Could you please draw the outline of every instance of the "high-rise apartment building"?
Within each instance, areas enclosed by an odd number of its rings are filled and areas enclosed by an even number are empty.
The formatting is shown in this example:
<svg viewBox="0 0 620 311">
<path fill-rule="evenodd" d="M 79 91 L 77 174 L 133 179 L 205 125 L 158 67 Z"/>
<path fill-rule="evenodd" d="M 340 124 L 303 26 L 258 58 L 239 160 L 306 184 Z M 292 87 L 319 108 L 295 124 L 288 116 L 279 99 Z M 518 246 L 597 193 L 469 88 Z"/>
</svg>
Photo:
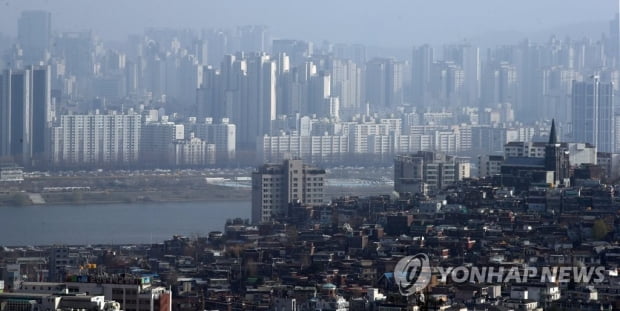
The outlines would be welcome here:
<svg viewBox="0 0 620 311">
<path fill-rule="evenodd" d="M 426 101 L 428 96 L 428 92 L 430 81 L 431 69 L 434 59 L 433 52 L 433 48 L 428 45 L 424 45 L 416 48 L 414 48 L 412 55 L 412 99 L 414 104 L 419 107 L 424 107 Z"/>
<path fill-rule="evenodd" d="M 268 136 L 266 135 L 257 139 L 257 145 L 256 150 L 258 161 L 267 162 L 277 162 L 289 157 L 293 157 L 300 158 L 313 163 L 342 163 L 348 159 L 349 153 L 349 137 L 340 135 L 330 135 L 310 136 L 290 135 Z"/>
<path fill-rule="evenodd" d="M 394 161 L 394 188 L 396 192 L 401 193 L 412 193 L 410 194 L 431 192 L 440 190 L 466 177 L 469 177 L 469 167 L 468 163 L 460 162 L 457 158 L 441 153 L 426 151 L 420 151 L 414 154 L 398 155 Z"/>
<path fill-rule="evenodd" d="M 312 206 L 318 206 L 324 204 L 325 170 L 308 166 L 298 159 L 285 160 L 280 164 L 265 164 L 252 173 L 252 222 L 256 224 L 271 221 L 286 216 L 289 203 L 299 203 Z"/>
<path fill-rule="evenodd" d="M 272 121 L 276 119 L 277 108 L 276 71 L 277 67 L 276 62 L 264 53 L 255 53 L 246 56 L 243 52 L 236 55 L 227 55 L 221 63 L 221 69 L 218 71 L 210 67 L 203 70 L 202 85 L 197 91 L 197 110 L 199 119 L 210 118 L 217 120 L 227 118 L 236 125 L 235 133 L 237 142 L 243 146 L 254 147 L 257 137 L 270 132 Z"/>
<path fill-rule="evenodd" d="M 235 160 L 236 146 L 236 125 L 230 123 L 228 118 L 223 118 L 220 123 L 213 123 L 212 118 L 206 118 L 205 123 L 196 124 L 196 137 L 200 138 L 211 144 L 215 145 L 216 160 L 223 164 L 231 160 Z"/>
<path fill-rule="evenodd" d="M 287 54 L 290 58 L 290 62 L 291 66 L 298 66 L 304 63 L 306 59 L 312 56 L 313 50 L 313 44 L 307 41 L 297 40 L 279 39 L 277 40 L 273 40 L 272 51 L 273 55 Z"/>
<path fill-rule="evenodd" d="M 238 132 L 239 140 L 243 143 L 254 145 L 257 137 L 270 132 L 271 121 L 276 120 L 276 63 L 266 54 L 258 54 L 249 58 L 247 62 L 247 74 L 244 78 L 247 89 L 243 90 L 241 94 L 239 116 L 234 123 L 239 125 Z"/>
<path fill-rule="evenodd" d="M 483 107 L 490 107 L 502 103 L 515 103 L 517 99 L 517 70 L 514 66 L 506 62 L 501 62 L 498 64 L 486 64 L 484 69 L 482 78 L 485 86 L 481 91 L 481 103 Z"/>
<path fill-rule="evenodd" d="M 573 82 L 572 97 L 572 140 L 575 142 L 583 142 L 590 143 L 596 146 L 598 151 L 603 152 L 615 152 L 615 131 L 614 96 L 613 83 L 602 83 L 597 76 L 593 76 L 590 81 L 578 82 Z"/>
<path fill-rule="evenodd" d="M 61 116 L 59 125 L 52 128 L 51 147 L 51 158 L 52 164 L 60 166 L 105 165 L 111 166 L 132 164 L 137 162 L 139 158 L 139 153 L 141 129 L 141 115 L 132 113 L 128 114 L 111 114 L 65 115 Z"/>
<path fill-rule="evenodd" d="M 66 65 L 66 72 L 80 78 L 92 77 L 95 72 L 95 51 L 96 39 L 92 32 L 69 32 L 60 34 L 57 38 L 54 45 L 55 55 L 63 58 Z"/>
<path fill-rule="evenodd" d="M 366 63 L 366 46 L 359 44 L 335 44 L 333 48 L 333 52 L 335 57 L 339 59 L 343 59 L 350 60 L 358 65 L 362 65 L 362 64 Z"/>
<path fill-rule="evenodd" d="M 209 144 L 205 141 L 199 138 L 195 137 L 193 133 L 191 133 L 189 138 L 175 141 L 171 144 L 169 149 L 170 155 L 169 157 L 171 165 L 185 167 L 197 167 L 215 164 L 215 144 Z"/>
<path fill-rule="evenodd" d="M 362 79 L 362 69 L 354 62 L 350 60 L 345 60 L 333 59 L 331 70 L 332 76 L 331 81 L 332 85 L 331 90 L 333 96 L 337 96 L 340 101 L 340 108 L 341 116 L 345 118 L 349 117 L 359 112 L 363 102 L 362 93 L 363 86 Z"/>
<path fill-rule="evenodd" d="M 452 62 L 457 65 L 462 69 L 463 80 L 462 91 L 462 103 L 468 105 L 473 105 L 477 104 L 480 95 L 481 81 L 481 69 L 480 52 L 478 47 L 467 44 L 463 44 L 459 45 L 451 45 L 444 47 L 444 60 L 447 61 Z"/>
<path fill-rule="evenodd" d="M 368 62 L 366 66 L 366 100 L 372 108 L 382 110 L 396 107 L 403 104 L 403 75 L 404 67 L 403 63 L 390 59 L 377 58 Z"/>
<path fill-rule="evenodd" d="M 143 164 L 159 167 L 167 166 L 174 160 L 170 159 L 172 154 L 170 150 L 174 141 L 184 140 L 185 132 L 184 125 L 180 124 L 176 124 L 172 122 L 163 121 L 161 122 L 150 122 L 143 125 L 141 130 L 140 149 L 140 159 Z"/>
<path fill-rule="evenodd" d="M 307 111 L 311 114 L 315 114 L 319 117 L 327 117 L 331 116 L 330 102 L 331 96 L 331 77 L 329 73 L 322 71 L 311 77 L 308 92 L 308 103 Z"/>
<path fill-rule="evenodd" d="M 543 71 L 544 87 L 543 86 L 544 98 L 543 104 L 544 108 L 544 113 L 541 117 L 546 119 L 551 118 L 555 119 L 560 124 L 566 124 L 570 122 L 571 110 L 571 99 L 572 85 L 573 81 L 582 79 L 581 73 L 571 69 L 553 67 Z"/>
</svg>

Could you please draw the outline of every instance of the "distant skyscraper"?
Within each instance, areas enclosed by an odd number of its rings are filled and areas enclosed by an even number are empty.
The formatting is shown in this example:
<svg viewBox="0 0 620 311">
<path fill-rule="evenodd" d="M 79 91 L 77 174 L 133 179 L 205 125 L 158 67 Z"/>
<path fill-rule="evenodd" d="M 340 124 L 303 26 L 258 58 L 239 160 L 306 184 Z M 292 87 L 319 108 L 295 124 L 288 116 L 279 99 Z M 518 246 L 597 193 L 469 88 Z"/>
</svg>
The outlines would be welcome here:
<svg viewBox="0 0 620 311">
<path fill-rule="evenodd" d="M 427 45 L 425 45 L 420 47 L 414 48 L 412 55 L 412 85 L 413 103 L 417 106 L 422 108 L 425 104 L 425 97 L 429 87 L 431 72 L 431 67 L 433 63 L 433 48 Z"/>
<path fill-rule="evenodd" d="M 0 93 L 2 94 L 1 109 L 0 115 L 2 119 L 0 123 L 2 127 L 1 136 L 2 156 L 11 158 L 22 165 L 29 160 L 32 150 L 31 139 L 32 137 L 30 132 L 31 128 L 32 108 L 30 82 L 30 71 L 17 71 L 5 70 L 2 76 L 2 87 Z"/>
<path fill-rule="evenodd" d="M 36 64 L 41 61 L 46 61 L 51 45 L 51 13 L 45 11 L 34 10 L 30 11 L 23 11 L 18 21 L 18 41 L 23 51 L 25 65 Z"/>
<path fill-rule="evenodd" d="M 610 23 L 610 32 L 609 45 L 606 50 L 607 56 L 615 60 L 615 64 L 617 68 L 620 67 L 620 1 L 619 6 L 614 18 Z"/>
<path fill-rule="evenodd" d="M 444 61 L 450 61 L 461 67 L 463 74 L 462 102 L 469 105 L 473 105 L 478 103 L 478 99 L 480 95 L 481 79 L 481 66 L 479 48 L 468 44 L 462 44 L 464 45 L 448 46 L 444 47 Z"/>
<path fill-rule="evenodd" d="M 570 122 L 570 114 L 571 106 L 570 97 L 572 90 L 572 81 L 577 80 L 581 80 L 581 73 L 575 71 L 570 69 L 565 69 L 561 67 L 554 67 L 543 70 L 543 76 L 544 82 L 543 91 L 545 95 L 543 100 L 544 113 L 540 116 L 546 119 L 553 118 L 560 124 L 565 124 Z"/>
<path fill-rule="evenodd" d="M 280 39 L 273 41 L 272 50 L 272 55 L 278 55 L 284 53 L 289 56 L 290 60 L 290 64 L 294 67 L 304 63 L 308 57 L 312 56 L 313 50 L 313 46 L 311 42 L 299 40 L 290 40 Z"/>
<path fill-rule="evenodd" d="M 466 97 L 464 87 L 465 76 L 464 71 L 461 66 L 451 61 L 434 62 L 431 68 L 431 80 L 430 89 L 433 101 L 434 104 L 443 107 L 457 107 L 463 104 L 463 102 Z"/>
<path fill-rule="evenodd" d="M 615 139 L 614 112 L 614 98 L 613 83 L 602 83 L 597 76 L 592 76 L 591 81 L 583 82 L 573 82 L 572 95 L 572 137 L 574 142 L 586 142 L 595 145 L 600 152 L 614 152 Z"/>
<path fill-rule="evenodd" d="M 359 66 L 366 63 L 366 49 L 364 45 L 356 44 L 351 45 L 347 44 L 335 44 L 333 50 L 335 58 L 346 60 L 350 60 Z"/>
<path fill-rule="evenodd" d="M 481 107 L 491 107 L 500 103 L 507 103 L 514 104 L 517 98 L 517 72 L 514 66 L 506 62 L 502 62 L 498 64 L 486 64 L 483 77 L 485 86 L 481 93 Z"/>
<path fill-rule="evenodd" d="M 337 96 L 340 100 L 340 111 L 345 118 L 360 112 L 360 108 L 362 103 L 362 69 L 354 62 L 350 60 L 343 60 L 335 59 L 332 63 L 331 73 L 332 71 L 332 95 Z"/>
<path fill-rule="evenodd" d="M 317 74 L 311 77 L 308 93 L 309 98 L 308 105 L 308 110 L 309 114 L 315 114 L 319 117 L 328 117 L 330 114 L 330 107 L 329 100 L 331 96 L 331 78 L 330 74 L 322 71 Z"/>
<path fill-rule="evenodd" d="M 248 59 L 247 86 L 247 99 L 242 105 L 242 112 L 246 121 L 239 124 L 242 138 L 247 142 L 254 144 L 257 136 L 261 136 L 270 132 L 271 121 L 276 119 L 276 63 L 267 54 L 259 54 Z"/>
<path fill-rule="evenodd" d="M 50 129 L 53 121 L 51 97 L 51 72 L 48 65 L 43 67 L 34 67 L 31 69 L 32 83 L 32 150 L 34 165 L 43 165 L 48 159 L 50 144 Z"/>
<path fill-rule="evenodd" d="M 230 53 L 229 48 L 230 35 L 226 32 L 221 30 L 210 30 L 202 34 L 207 41 L 207 58 L 208 64 L 217 67 L 227 53 Z"/>
<path fill-rule="evenodd" d="M 49 128 L 51 120 L 51 107 L 50 72 L 48 67 L 30 67 L 32 68 L 17 71 L 5 70 L 0 79 L 0 122 L 1 126 L 0 137 L 0 156 L 9 157 L 21 165 L 28 166 L 41 164 L 45 159 L 45 155 L 49 146 Z"/>
<path fill-rule="evenodd" d="M 208 46 L 206 40 L 194 40 L 192 48 L 193 55 L 195 55 L 199 65 L 204 65 L 202 66 L 208 65 Z"/>
<path fill-rule="evenodd" d="M 375 58 L 367 63 L 366 72 L 366 99 L 370 105 L 375 109 L 395 108 L 397 106 L 402 105 L 403 99 L 403 64 L 392 59 Z"/>
<path fill-rule="evenodd" d="M 517 119 L 524 121 L 533 121 L 538 120 L 539 116 L 543 115 L 543 95 L 542 90 L 543 86 L 542 79 L 542 56 L 544 51 L 541 46 L 532 43 L 526 40 L 518 48 L 517 59 L 515 63 L 519 88 L 518 99 L 514 106 L 517 114 Z"/>
<path fill-rule="evenodd" d="M 91 32 L 70 32 L 61 34 L 56 40 L 55 45 L 55 52 L 59 57 L 63 57 L 66 63 L 66 67 L 67 73 L 74 75 L 79 78 L 91 77 L 95 72 L 95 38 Z M 82 81 L 86 82 L 85 78 L 78 81 Z"/>
</svg>

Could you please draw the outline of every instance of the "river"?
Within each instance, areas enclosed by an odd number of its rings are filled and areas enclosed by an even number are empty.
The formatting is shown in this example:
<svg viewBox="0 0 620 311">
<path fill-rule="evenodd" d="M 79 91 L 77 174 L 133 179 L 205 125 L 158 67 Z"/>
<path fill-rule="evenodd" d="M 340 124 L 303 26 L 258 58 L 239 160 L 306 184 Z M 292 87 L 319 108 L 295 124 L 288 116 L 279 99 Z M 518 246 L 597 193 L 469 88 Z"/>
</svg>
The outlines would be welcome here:
<svg viewBox="0 0 620 311">
<path fill-rule="evenodd" d="M 153 243 L 160 242 L 170 238 L 175 234 L 191 236 L 197 235 L 206 236 L 210 231 L 223 230 L 226 220 L 238 217 L 249 220 L 251 212 L 250 201 L 223 201 L 219 202 L 148 203 L 77 205 L 72 205 L 9 207 L 0 207 L 0 246 L 62 244 L 67 245 Z"/>
</svg>

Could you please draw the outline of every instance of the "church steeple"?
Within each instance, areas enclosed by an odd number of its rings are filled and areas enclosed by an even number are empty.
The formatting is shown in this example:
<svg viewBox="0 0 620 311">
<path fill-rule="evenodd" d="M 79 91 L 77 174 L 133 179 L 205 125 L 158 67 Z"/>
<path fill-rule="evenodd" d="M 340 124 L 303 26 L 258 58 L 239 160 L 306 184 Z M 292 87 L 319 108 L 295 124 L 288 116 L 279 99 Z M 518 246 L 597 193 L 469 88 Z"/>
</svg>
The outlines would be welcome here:
<svg viewBox="0 0 620 311">
<path fill-rule="evenodd" d="M 553 145 L 557 144 L 558 142 L 554 119 L 552 119 L 551 131 L 550 129 L 550 131 L 548 144 Z"/>
</svg>

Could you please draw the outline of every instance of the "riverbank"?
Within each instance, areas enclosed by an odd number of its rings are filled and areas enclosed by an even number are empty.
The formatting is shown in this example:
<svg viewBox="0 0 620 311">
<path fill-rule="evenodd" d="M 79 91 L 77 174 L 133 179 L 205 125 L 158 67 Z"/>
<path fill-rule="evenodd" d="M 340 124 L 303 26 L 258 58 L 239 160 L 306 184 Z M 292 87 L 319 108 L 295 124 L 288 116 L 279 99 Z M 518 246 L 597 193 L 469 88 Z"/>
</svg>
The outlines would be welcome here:
<svg viewBox="0 0 620 311">
<path fill-rule="evenodd" d="M 239 189 L 228 187 L 214 185 L 210 185 L 202 189 L 164 189 L 133 191 L 86 191 L 64 192 L 33 193 L 25 192 L 11 192 L 0 194 L 0 206 L 56 205 L 110 204 L 129 203 L 162 202 L 188 202 L 249 201 L 251 193 L 249 189 Z M 43 200 L 32 199 L 40 197 Z"/>
</svg>

